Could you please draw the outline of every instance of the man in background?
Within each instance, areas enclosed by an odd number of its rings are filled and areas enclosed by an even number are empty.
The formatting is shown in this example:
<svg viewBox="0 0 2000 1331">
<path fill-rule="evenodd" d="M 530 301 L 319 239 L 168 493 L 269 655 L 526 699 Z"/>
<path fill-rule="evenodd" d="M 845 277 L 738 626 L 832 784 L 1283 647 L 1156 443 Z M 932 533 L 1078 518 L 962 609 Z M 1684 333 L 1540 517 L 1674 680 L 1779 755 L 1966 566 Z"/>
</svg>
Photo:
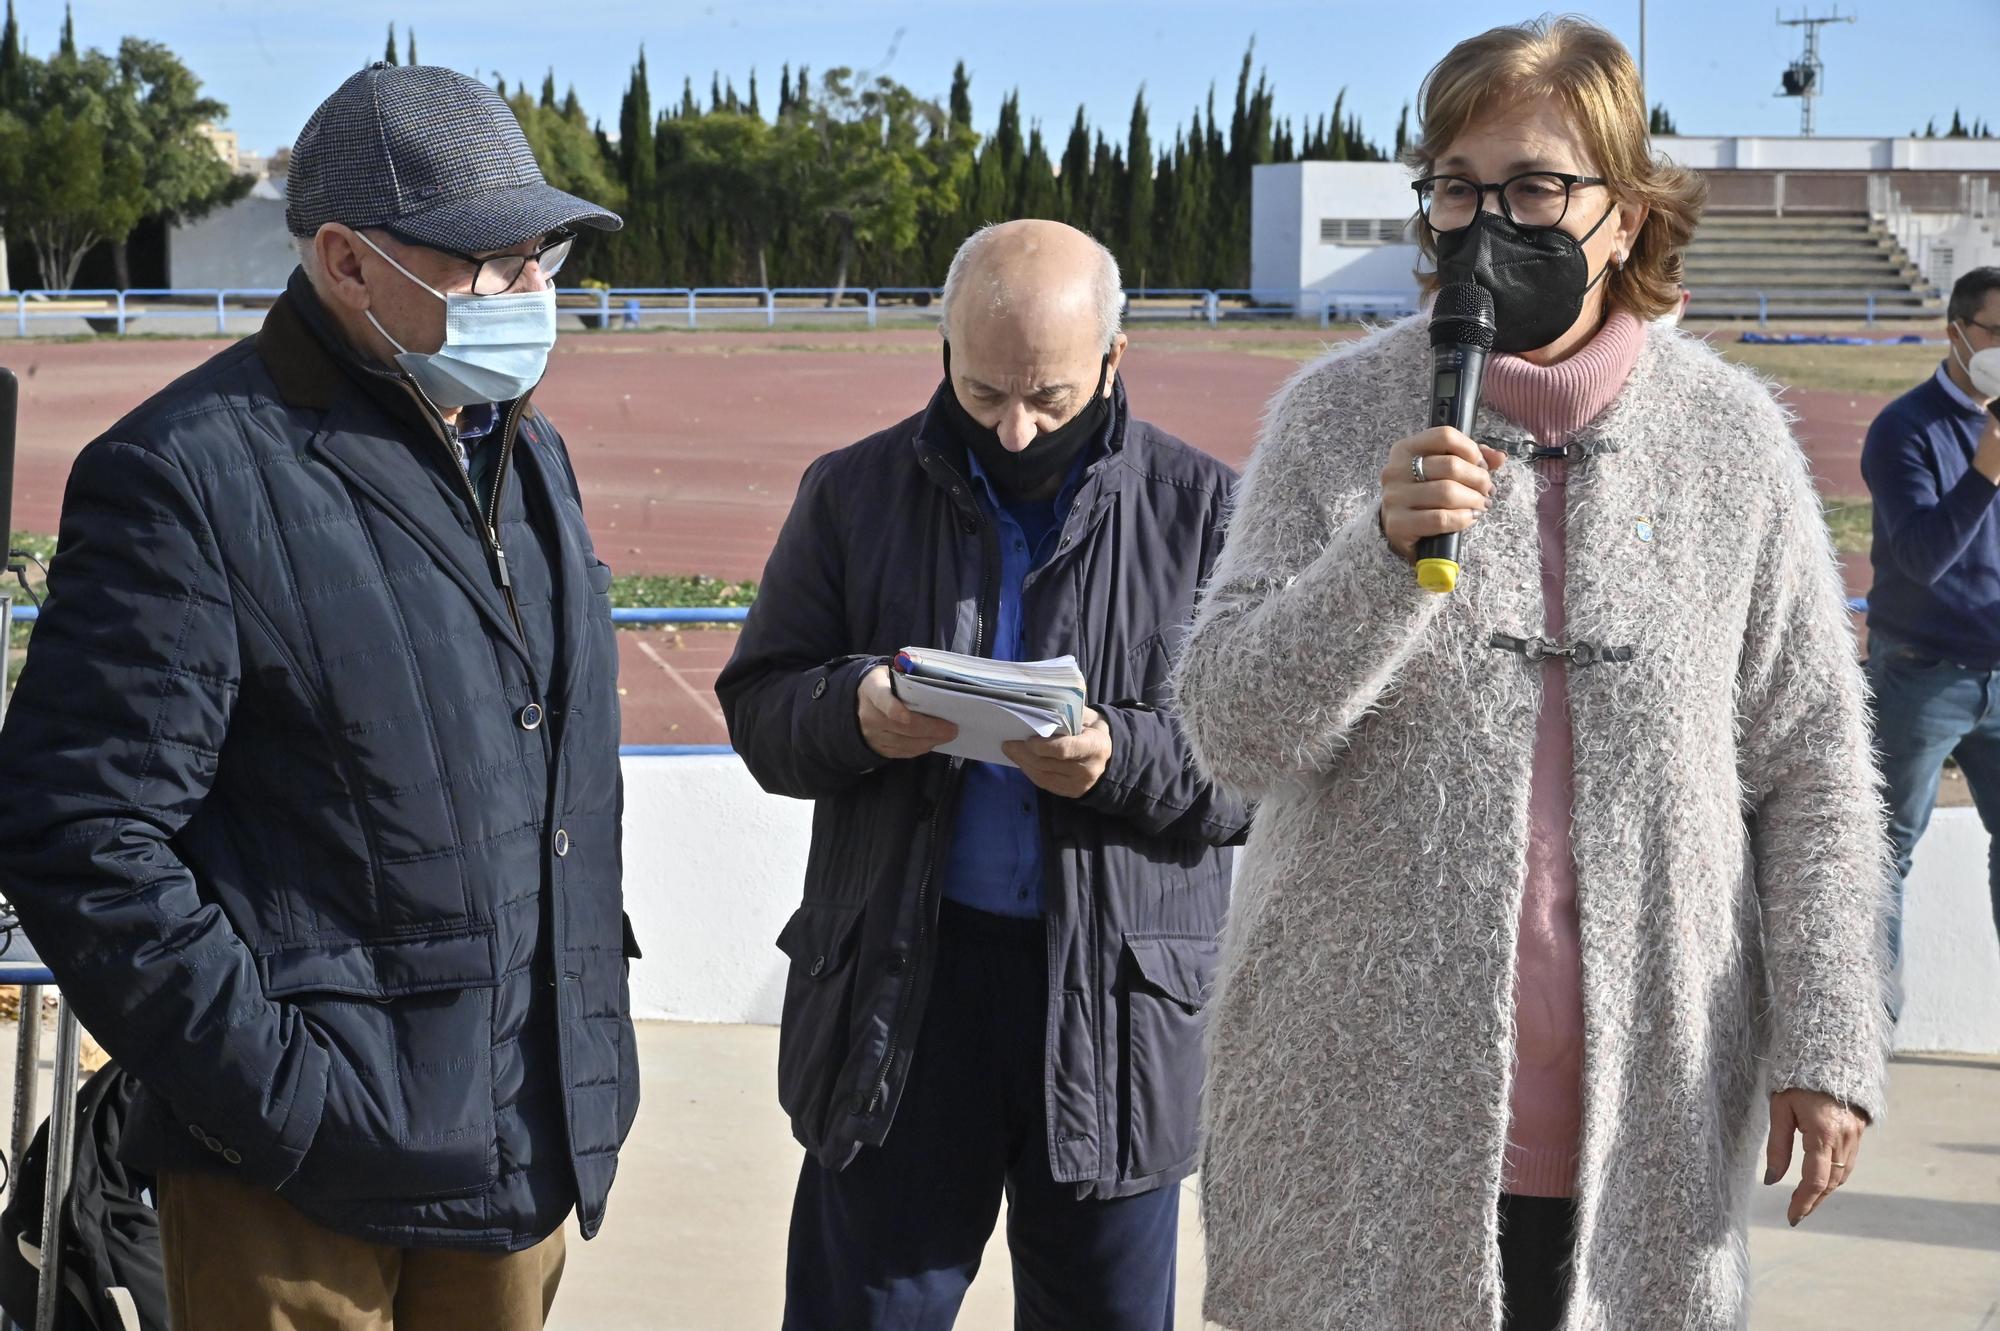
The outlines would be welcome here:
<svg viewBox="0 0 2000 1331">
<path fill-rule="evenodd" d="M 2000 423 L 1991 411 L 2000 391 L 2000 267 L 1968 271 L 1955 282 L 1947 308 L 1947 353 L 1934 374 L 1886 407 L 1869 428 L 1861 462 L 1873 500 L 1873 582 L 1868 606 L 1868 659 L 1895 863 L 1898 903 L 1890 928 L 1891 964 L 1900 962 L 1903 883 L 1936 801 L 1943 761 L 1955 756 L 1990 839 L 2000 830 L 2000 521 L 1994 500 L 2000 495 Z M 2000 929 L 2000 853 L 1989 847 L 1989 883 L 1996 926 Z"/>
</svg>

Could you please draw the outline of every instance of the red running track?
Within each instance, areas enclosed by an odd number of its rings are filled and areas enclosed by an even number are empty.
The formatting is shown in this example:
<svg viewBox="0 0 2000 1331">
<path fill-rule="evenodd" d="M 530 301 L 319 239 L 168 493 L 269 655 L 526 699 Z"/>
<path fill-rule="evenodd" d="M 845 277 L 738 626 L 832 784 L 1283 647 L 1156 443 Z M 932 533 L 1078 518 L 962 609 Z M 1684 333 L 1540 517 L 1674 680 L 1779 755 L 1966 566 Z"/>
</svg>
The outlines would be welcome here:
<svg viewBox="0 0 2000 1331">
<path fill-rule="evenodd" d="M 601 556 L 622 572 L 703 573 L 730 579 L 757 578 L 807 462 L 920 410 L 939 377 L 936 333 L 926 330 L 857 331 L 573 336 L 560 343 L 538 400 L 567 438 Z M 78 449 L 149 394 L 229 344 L 191 340 L 7 343 L 0 360 L 21 377 L 23 398 L 13 526 L 20 531 L 55 531 L 64 479 Z M 1136 412 L 1239 467 L 1247 459 L 1267 399 L 1322 339 L 1311 332 L 1140 327 L 1124 370 Z M 727 631 L 621 633 L 627 742 L 720 743 L 726 738 L 710 689 L 734 637 Z M 1858 463 L 1861 436 L 1883 400 L 1818 390 L 1788 394 L 1824 491 L 1838 498 L 1863 495 Z M 1865 560 L 1849 581 L 1866 579 Z"/>
</svg>

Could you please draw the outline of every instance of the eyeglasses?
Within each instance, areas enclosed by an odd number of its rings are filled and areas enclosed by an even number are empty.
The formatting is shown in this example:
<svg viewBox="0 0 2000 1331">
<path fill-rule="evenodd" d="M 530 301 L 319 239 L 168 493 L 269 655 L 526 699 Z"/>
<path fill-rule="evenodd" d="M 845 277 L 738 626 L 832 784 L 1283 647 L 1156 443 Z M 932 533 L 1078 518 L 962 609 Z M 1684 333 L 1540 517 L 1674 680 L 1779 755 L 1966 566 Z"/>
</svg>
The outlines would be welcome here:
<svg viewBox="0 0 2000 1331">
<path fill-rule="evenodd" d="M 497 295 L 511 291 L 519 281 L 529 260 L 535 261 L 543 278 L 553 278 L 567 259 L 576 239 L 572 233 L 557 233 L 537 249 L 527 254 L 514 253 L 480 257 L 427 242 L 418 241 L 398 235 L 397 239 L 448 255 L 474 267 L 474 276 L 471 293 L 475 295 Z"/>
<path fill-rule="evenodd" d="M 1511 222 L 1523 227 L 1541 229 L 1557 226 L 1566 215 L 1573 189 L 1607 184 L 1606 179 L 1556 172 L 1533 172 L 1514 176 L 1501 183 L 1482 183 L 1460 176 L 1436 175 L 1414 182 L 1424 222 L 1435 232 L 1453 232 L 1472 224 L 1489 192 L 1498 192 L 1502 212 Z"/>
<path fill-rule="evenodd" d="M 1961 322 L 1978 329 L 1996 338 L 2000 338 L 2000 325 L 1988 324 L 1975 319 L 1967 318 Z"/>
</svg>

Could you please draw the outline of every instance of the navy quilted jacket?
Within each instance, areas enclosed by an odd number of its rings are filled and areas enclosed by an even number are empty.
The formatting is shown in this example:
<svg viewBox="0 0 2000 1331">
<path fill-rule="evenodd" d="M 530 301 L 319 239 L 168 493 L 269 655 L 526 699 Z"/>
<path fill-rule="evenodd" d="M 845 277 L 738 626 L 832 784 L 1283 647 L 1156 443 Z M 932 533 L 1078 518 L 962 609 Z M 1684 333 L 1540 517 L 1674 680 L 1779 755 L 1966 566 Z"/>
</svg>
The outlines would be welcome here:
<svg viewBox="0 0 2000 1331">
<path fill-rule="evenodd" d="M 888 1139 L 933 981 L 939 867 L 948 853 L 964 763 L 941 755 L 885 763 L 864 743 L 856 713 L 859 680 L 906 644 L 986 655 L 998 609 L 996 528 L 973 497 L 963 449 L 929 410 L 814 463 L 806 471 L 737 647 L 716 685 L 737 750 L 765 790 L 816 802 L 803 902 L 777 941 L 790 960 L 777 1065 L 779 1097 L 799 1141 L 830 1169 Z M 1077 801 L 1043 795 L 1045 917 L 1050 941 L 1045 1113 L 1051 1175 L 1083 1197 L 1120 1198 L 1179 1181 L 1195 1168 L 1205 1012 L 1231 887 L 1232 849 L 1248 832 L 1246 805 L 1196 772 L 1168 692 L 1171 670 L 1200 588 L 1219 554 L 1233 475 L 1224 464 L 1132 416 L 1121 381 L 1110 453 L 1089 466 L 1052 556 L 1030 575 L 1023 593 L 1026 659 L 1074 654 L 1113 737 L 1111 762 L 1095 787 Z"/>
<path fill-rule="evenodd" d="M 321 1224 L 383 1243 L 501 1249 L 531 1246 L 577 1208 L 584 1235 L 595 1233 L 639 1093 L 625 972 L 631 939 L 622 914 L 616 665 L 606 567 L 594 557 L 562 439 L 524 403 L 486 446 L 507 449 L 498 512 L 481 512 L 439 419 L 403 381 L 354 359 L 299 276 L 256 338 L 235 345 L 156 395 L 82 451 L 70 478 L 48 599 L 0 740 L 0 885 L 88 1028 L 145 1085 L 125 1154 L 143 1169 L 226 1169 L 281 1193 Z"/>
</svg>

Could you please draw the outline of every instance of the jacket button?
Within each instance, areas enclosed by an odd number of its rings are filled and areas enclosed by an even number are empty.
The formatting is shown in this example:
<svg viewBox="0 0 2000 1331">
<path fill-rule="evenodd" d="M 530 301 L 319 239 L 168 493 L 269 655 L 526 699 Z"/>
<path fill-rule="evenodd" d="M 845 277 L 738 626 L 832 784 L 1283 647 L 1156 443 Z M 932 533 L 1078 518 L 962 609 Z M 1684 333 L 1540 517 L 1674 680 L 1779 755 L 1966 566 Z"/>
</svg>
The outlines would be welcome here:
<svg viewBox="0 0 2000 1331">
<path fill-rule="evenodd" d="M 815 701 L 823 697 L 827 689 L 827 680 L 823 677 L 815 682 L 811 695 Z"/>
<path fill-rule="evenodd" d="M 816 957 L 810 969 L 810 975 L 815 978 L 819 976 L 825 971 L 826 959 L 824 954 Z"/>
<path fill-rule="evenodd" d="M 521 728 L 527 731 L 535 731 L 542 722 L 544 715 L 543 709 L 539 704 L 531 702 L 520 709 L 517 719 Z"/>
<path fill-rule="evenodd" d="M 565 829 L 558 828 L 555 833 L 553 840 L 554 853 L 559 857 L 566 856 L 570 847 L 570 838 Z"/>
<path fill-rule="evenodd" d="M 217 1139 L 211 1136 L 204 1139 L 204 1146 L 213 1153 L 219 1153 L 224 1149 L 222 1143 Z"/>
<path fill-rule="evenodd" d="M 197 1124 L 191 1123 L 187 1125 L 191 1136 L 198 1142 L 202 1142 L 206 1140 L 207 1135 L 204 1130 Z"/>
<path fill-rule="evenodd" d="M 241 1155 L 232 1148 L 223 1150 L 222 1157 L 225 1162 L 233 1166 L 241 1165 L 242 1161 Z"/>
</svg>

